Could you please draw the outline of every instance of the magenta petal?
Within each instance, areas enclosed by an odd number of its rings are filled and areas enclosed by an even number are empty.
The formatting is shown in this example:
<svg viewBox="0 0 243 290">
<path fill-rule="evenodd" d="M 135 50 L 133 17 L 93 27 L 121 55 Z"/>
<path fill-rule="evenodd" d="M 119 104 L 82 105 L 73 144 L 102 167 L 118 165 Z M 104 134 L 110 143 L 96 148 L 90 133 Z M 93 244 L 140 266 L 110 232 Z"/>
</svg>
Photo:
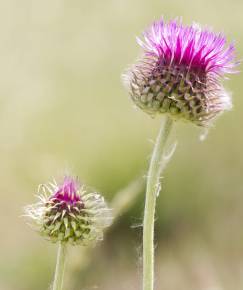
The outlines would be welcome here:
<svg viewBox="0 0 243 290">
<path fill-rule="evenodd" d="M 222 34 L 217 34 L 208 29 L 203 29 L 197 25 L 187 26 L 183 26 L 180 20 L 173 20 L 167 23 L 162 19 L 154 23 L 153 23 L 151 27 L 144 32 L 144 41 L 138 40 L 139 45 L 142 47 L 147 55 L 157 55 L 160 59 L 160 63 L 179 65 L 181 64 L 190 68 L 202 71 L 206 73 L 212 72 L 221 75 L 225 73 L 232 73 L 237 64 L 235 61 L 235 49 L 233 44 L 227 45 L 225 36 Z"/>
<path fill-rule="evenodd" d="M 72 204 L 76 202 L 80 201 L 80 195 L 78 194 L 79 186 L 78 182 L 74 179 L 72 177 L 66 176 L 64 179 L 63 183 L 60 185 L 59 186 L 57 190 L 51 198 L 54 198 L 60 201 L 63 201 L 67 203 Z"/>
</svg>

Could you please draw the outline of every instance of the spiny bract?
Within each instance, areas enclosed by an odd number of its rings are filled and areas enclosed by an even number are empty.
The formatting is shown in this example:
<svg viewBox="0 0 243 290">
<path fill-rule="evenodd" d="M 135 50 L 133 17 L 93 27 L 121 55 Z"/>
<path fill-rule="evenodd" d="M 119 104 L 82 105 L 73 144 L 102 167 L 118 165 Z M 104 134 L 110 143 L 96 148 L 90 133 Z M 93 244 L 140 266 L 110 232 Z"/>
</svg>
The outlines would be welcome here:
<svg viewBox="0 0 243 290">
<path fill-rule="evenodd" d="M 110 209 L 108 209 L 103 197 L 99 194 L 95 192 L 86 192 L 85 187 L 80 187 L 78 181 L 70 177 L 65 177 L 63 183 L 57 186 L 56 182 L 50 183 L 46 185 L 40 185 L 38 195 L 40 202 L 26 207 L 25 209 L 26 215 L 32 219 L 41 235 L 46 237 L 53 242 L 67 242 L 73 244 L 80 244 L 85 245 L 102 239 L 104 228 L 110 225 L 111 219 L 111 214 Z"/>
</svg>

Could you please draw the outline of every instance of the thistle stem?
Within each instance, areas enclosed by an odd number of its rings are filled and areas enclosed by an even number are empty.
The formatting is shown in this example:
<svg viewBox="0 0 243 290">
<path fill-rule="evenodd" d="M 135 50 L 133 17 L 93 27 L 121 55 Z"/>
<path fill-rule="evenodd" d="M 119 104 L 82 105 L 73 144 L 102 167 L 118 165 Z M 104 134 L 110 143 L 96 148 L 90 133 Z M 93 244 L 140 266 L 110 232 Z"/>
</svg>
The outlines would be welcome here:
<svg viewBox="0 0 243 290">
<path fill-rule="evenodd" d="M 158 194 L 160 190 L 160 178 L 162 171 L 166 165 L 166 159 L 164 156 L 165 152 L 165 147 L 169 134 L 171 130 L 173 121 L 170 117 L 165 117 L 161 125 L 160 129 L 153 151 L 152 157 L 150 162 L 148 174 L 147 179 L 146 194 L 144 215 L 143 230 L 143 290 L 153 290 L 154 286 L 154 221 L 155 215 L 156 199 Z"/>
<path fill-rule="evenodd" d="M 63 279 L 65 267 L 66 253 L 66 244 L 60 242 L 58 249 L 57 257 L 57 261 L 56 266 L 54 279 L 53 286 L 53 290 L 62 290 L 63 283 Z"/>
</svg>

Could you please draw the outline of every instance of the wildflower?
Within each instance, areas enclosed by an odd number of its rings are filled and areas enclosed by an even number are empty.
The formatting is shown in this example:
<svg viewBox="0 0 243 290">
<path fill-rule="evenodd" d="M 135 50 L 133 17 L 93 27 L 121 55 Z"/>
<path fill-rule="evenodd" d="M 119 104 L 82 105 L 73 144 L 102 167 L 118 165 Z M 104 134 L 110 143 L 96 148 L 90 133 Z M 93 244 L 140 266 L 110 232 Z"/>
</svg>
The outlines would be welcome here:
<svg viewBox="0 0 243 290">
<path fill-rule="evenodd" d="M 124 80 L 132 99 L 137 107 L 152 115 L 165 113 L 174 119 L 182 119 L 190 121 L 197 125 L 206 127 L 210 125 L 212 120 L 222 112 L 228 110 L 232 107 L 231 98 L 222 85 L 223 76 L 227 73 L 233 73 L 236 65 L 235 58 L 235 49 L 233 44 L 227 45 L 225 36 L 220 33 L 215 33 L 208 29 L 202 29 L 199 25 L 185 26 L 178 20 L 172 20 L 166 24 L 163 19 L 156 22 L 143 33 L 144 39 L 137 39 L 139 44 L 143 49 L 143 56 L 124 74 Z"/>
<path fill-rule="evenodd" d="M 33 221 L 41 235 L 46 237 L 53 242 L 57 242 L 86 245 L 93 241 L 101 240 L 103 236 L 103 231 L 105 227 L 109 226 L 111 219 L 110 209 L 109 211 L 103 197 L 99 194 L 95 192 L 87 192 L 83 185 L 81 188 L 77 180 L 67 176 L 59 186 L 56 182 L 45 185 L 41 185 L 39 188 L 38 196 L 40 200 L 38 203 L 26 207 L 25 212 Z"/>
</svg>

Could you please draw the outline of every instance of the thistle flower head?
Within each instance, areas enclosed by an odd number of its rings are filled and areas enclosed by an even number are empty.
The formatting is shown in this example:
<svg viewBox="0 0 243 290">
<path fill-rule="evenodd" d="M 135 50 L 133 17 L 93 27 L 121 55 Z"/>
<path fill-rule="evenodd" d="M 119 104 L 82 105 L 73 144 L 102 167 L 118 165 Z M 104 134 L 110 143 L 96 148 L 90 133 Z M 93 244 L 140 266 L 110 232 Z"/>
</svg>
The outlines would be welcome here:
<svg viewBox="0 0 243 290">
<path fill-rule="evenodd" d="M 95 192 L 87 192 L 83 186 L 81 187 L 76 179 L 66 176 L 60 185 L 55 182 L 39 186 L 38 196 L 40 200 L 38 203 L 26 207 L 25 210 L 27 216 L 31 218 L 41 235 L 46 237 L 53 242 L 67 242 L 75 245 L 78 244 L 86 245 L 93 241 L 94 242 L 103 238 L 103 231 L 105 227 L 109 226 L 111 219 L 111 214 L 102 196 Z"/>
<path fill-rule="evenodd" d="M 138 107 L 150 114 L 166 113 L 176 118 L 181 118 L 192 122 L 197 125 L 204 126 L 208 126 L 214 118 L 222 112 L 231 108 L 231 99 L 225 90 L 222 84 L 222 77 L 227 73 L 233 73 L 236 65 L 235 58 L 235 49 L 233 44 L 227 45 L 226 39 L 224 35 L 220 33 L 217 34 L 208 29 L 202 29 L 199 25 L 185 26 L 178 20 L 172 20 L 166 24 L 163 19 L 152 24 L 143 34 L 143 40 L 138 39 L 138 43 L 143 48 L 143 56 L 124 74 L 124 80 L 132 99 Z"/>
</svg>

